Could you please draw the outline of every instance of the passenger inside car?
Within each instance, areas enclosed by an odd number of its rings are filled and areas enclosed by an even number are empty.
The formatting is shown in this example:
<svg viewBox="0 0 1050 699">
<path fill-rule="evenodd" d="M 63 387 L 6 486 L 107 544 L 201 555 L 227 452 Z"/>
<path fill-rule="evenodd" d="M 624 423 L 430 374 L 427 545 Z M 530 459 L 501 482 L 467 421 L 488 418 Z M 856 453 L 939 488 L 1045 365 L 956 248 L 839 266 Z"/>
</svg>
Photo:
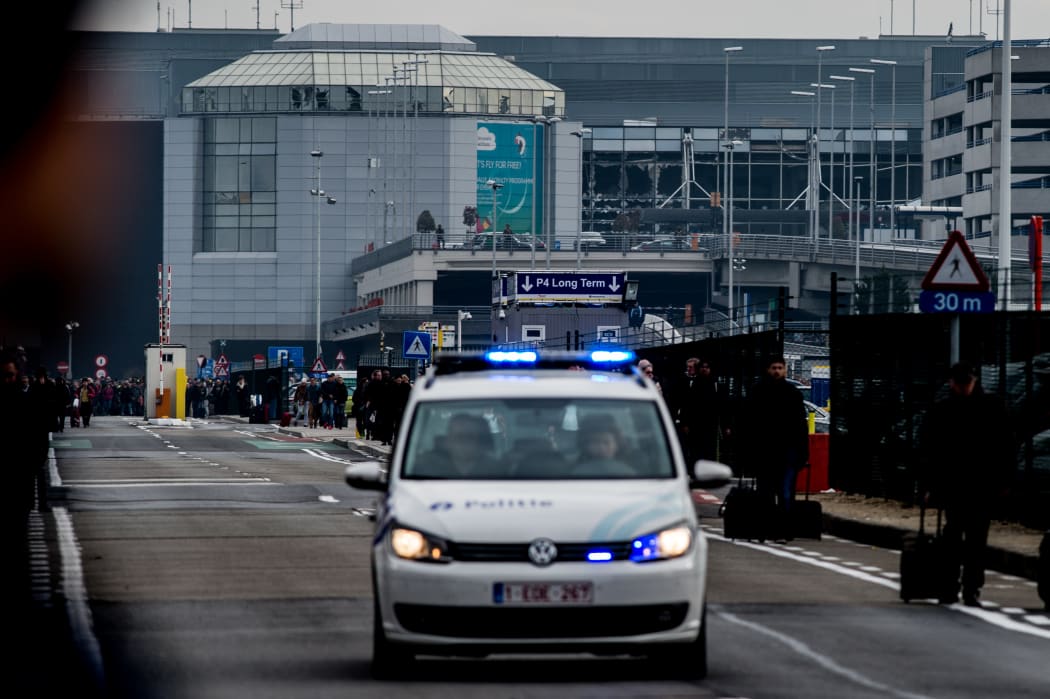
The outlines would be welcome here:
<svg viewBox="0 0 1050 699">
<path fill-rule="evenodd" d="M 480 416 L 464 413 L 458 413 L 449 417 L 446 436 L 435 440 L 435 448 L 421 457 L 413 475 L 422 478 L 483 478 L 490 474 L 497 475 L 503 470 L 496 462 L 493 441 L 488 422 Z"/>
<path fill-rule="evenodd" d="M 621 431 L 612 416 L 603 414 L 585 416 L 580 422 L 577 434 L 580 451 L 577 464 L 573 470 L 575 476 L 609 477 L 629 477 L 637 474 L 630 464 L 625 441 Z"/>
</svg>

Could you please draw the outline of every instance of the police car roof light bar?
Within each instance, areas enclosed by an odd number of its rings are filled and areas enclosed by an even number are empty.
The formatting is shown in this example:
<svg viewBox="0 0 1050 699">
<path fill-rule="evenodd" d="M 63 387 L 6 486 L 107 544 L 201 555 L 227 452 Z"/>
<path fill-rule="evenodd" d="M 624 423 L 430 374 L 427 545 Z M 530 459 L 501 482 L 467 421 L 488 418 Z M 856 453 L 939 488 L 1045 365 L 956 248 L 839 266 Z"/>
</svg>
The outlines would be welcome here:
<svg viewBox="0 0 1050 699">
<path fill-rule="evenodd" d="M 621 371 L 632 367 L 635 356 L 633 351 L 614 349 L 598 349 L 589 351 L 491 350 L 487 352 L 444 352 L 435 357 L 432 367 L 432 376 L 499 369 L 556 369 L 581 368 L 599 371 Z"/>
</svg>

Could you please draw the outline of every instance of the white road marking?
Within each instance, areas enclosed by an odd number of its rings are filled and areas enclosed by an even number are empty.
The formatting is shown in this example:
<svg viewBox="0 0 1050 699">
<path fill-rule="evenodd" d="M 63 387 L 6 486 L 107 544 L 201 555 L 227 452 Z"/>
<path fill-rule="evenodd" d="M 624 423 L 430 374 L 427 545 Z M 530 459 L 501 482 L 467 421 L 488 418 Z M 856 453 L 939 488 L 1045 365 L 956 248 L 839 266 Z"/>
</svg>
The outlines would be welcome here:
<svg viewBox="0 0 1050 699">
<path fill-rule="evenodd" d="M 334 456 L 321 450 L 310 448 L 303 448 L 302 451 L 309 455 L 323 460 L 346 465 L 353 463 L 349 460 Z"/>
<path fill-rule="evenodd" d="M 807 658 L 828 671 L 846 680 L 869 689 L 888 694 L 903 699 L 928 699 L 927 696 L 898 690 L 871 679 L 860 673 L 841 665 L 831 658 L 817 652 L 804 643 L 783 633 L 757 623 L 745 620 L 733 614 L 726 612 L 719 612 L 718 616 L 730 622 L 747 628 L 755 632 L 769 637 L 785 645 L 798 654 Z"/>
<path fill-rule="evenodd" d="M 80 547 L 76 539 L 70 516 L 64 507 L 55 507 L 53 511 L 58 537 L 58 541 L 62 570 L 62 590 L 66 601 L 67 613 L 73 633 L 79 640 L 78 646 L 91 672 L 96 679 L 95 687 L 104 687 L 104 673 L 101 653 L 98 642 L 93 630 L 93 624 L 87 591 L 83 578 L 83 571 L 80 554 Z"/>
<path fill-rule="evenodd" d="M 1002 613 L 1007 614 L 1014 614 L 1016 615 L 1023 614 L 1027 611 L 1021 608 L 1015 607 L 1002 607 L 998 610 Z"/>
<path fill-rule="evenodd" d="M 709 538 L 723 541 L 738 546 L 766 552 L 772 555 L 808 564 L 857 579 L 873 583 L 899 592 L 900 588 L 898 583 L 883 577 L 872 575 L 867 570 L 882 571 L 875 566 L 861 566 L 856 562 L 845 561 L 839 564 L 817 559 L 787 551 L 786 547 L 772 546 L 745 541 L 727 539 L 717 530 L 705 527 L 705 533 Z M 1050 640 L 1050 629 L 1039 628 L 1034 625 L 1018 622 L 1000 610 L 992 608 L 999 606 L 989 602 L 983 602 L 987 608 L 976 608 L 958 604 L 947 605 L 946 608 L 967 614 L 1001 628 L 1031 635 Z M 847 566 L 860 566 L 858 570 Z"/>
<path fill-rule="evenodd" d="M 1038 626 L 1050 626 L 1050 616 L 1042 615 L 1027 615 L 1023 617 L 1023 618 L 1030 623 L 1034 624 Z"/>
<path fill-rule="evenodd" d="M 336 503 L 341 502 L 333 496 L 329 495 L 321 495 L 317 498 L 322 502 L 329 503 Z"/>
</svg>

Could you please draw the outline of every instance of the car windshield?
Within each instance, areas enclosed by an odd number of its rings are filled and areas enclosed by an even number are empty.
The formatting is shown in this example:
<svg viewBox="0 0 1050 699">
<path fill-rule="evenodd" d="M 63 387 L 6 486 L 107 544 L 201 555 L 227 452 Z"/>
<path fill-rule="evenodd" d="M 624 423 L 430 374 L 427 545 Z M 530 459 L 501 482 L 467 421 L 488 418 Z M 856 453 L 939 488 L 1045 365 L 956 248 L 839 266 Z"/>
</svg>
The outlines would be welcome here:
<svg viewBox="0 0 1050 699">
<path fill-rule="evenodd" d="M 487 399 L 455 401 L 428 401 L 419 404 L 413 418 L 400 477 L 408 479 L 519 480 L 633 479 L 675 478 L 675 472 L 666 436 L 656 404 L 636 400 Z"/>
</svg>

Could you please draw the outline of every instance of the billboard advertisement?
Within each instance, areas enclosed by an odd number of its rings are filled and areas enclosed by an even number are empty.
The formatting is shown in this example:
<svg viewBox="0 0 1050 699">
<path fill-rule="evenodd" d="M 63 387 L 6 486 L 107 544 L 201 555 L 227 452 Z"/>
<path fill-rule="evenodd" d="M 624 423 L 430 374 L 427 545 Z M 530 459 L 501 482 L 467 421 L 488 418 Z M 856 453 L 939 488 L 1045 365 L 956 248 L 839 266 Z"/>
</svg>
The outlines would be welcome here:
<svg viewBox="0 0 1050 699">
<path fill-rule="evenodd" d="M 508 223 L 515 235 L 526 235 L 533 233 L 542 237 L 544 131 L 542 126 L 531 123 L 490 122 L 480 121 L 477 128 L 477 232 L 490 232 L 494 226 L 501 232 Z M 497 194 L 495 221 L 493 221 L 493 188 L 488 184 L 490 180 L 502 185 Z"/>
</svg>

